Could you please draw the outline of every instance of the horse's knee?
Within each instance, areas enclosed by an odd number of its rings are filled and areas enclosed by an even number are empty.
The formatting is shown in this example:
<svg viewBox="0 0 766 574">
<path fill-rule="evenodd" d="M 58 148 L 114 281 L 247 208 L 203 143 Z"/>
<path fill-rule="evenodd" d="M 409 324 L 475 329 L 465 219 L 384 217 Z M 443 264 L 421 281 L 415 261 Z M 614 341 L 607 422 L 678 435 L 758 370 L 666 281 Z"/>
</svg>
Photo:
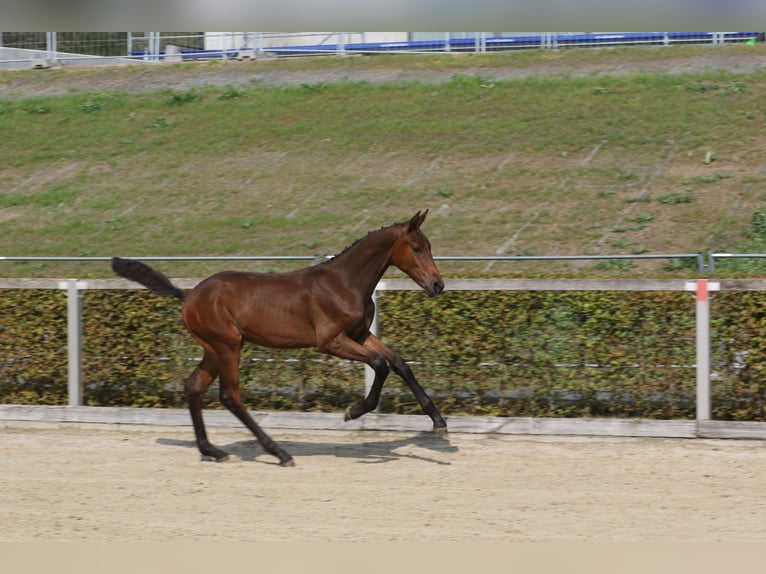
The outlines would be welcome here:
<svg viewBox="0 0 766 574">
<path fill-rule="evenodd" d="M 381 355 L 377 355 L 371 362 L 370 366 L 374 370 L 376 374 L 383 376 L 387 376 L 390 370 L 387 360 Z"/>
</svg>

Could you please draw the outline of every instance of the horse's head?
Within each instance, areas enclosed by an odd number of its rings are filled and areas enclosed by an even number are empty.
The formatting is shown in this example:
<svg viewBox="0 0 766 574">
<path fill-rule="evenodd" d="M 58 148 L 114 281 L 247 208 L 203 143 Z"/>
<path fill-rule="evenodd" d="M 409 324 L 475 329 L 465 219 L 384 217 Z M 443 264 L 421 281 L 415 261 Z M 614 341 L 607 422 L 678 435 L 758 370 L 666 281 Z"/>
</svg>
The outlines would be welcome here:
<svg viewBox="0 0 766 574">
<path fill-rule="evenodd" d="M 422 213 L 418 211 L 409 222 L 402 224 L 402 231 L 395 243 L 392 250 L 391 260 L 395 266 L 408 275 L 432 297 L 442 293 L 445 285 L 432 256 L 430 242 L 420 228 L 426 218 L 428 210 Z"/>
</svg>

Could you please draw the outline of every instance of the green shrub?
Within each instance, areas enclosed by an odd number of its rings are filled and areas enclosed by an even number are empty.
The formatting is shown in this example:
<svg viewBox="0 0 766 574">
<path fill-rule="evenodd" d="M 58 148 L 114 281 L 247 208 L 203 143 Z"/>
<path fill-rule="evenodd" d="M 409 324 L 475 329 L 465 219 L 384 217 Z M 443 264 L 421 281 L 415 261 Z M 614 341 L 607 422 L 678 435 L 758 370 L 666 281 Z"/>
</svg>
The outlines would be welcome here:
<svg viewBox="0 0 766 574">
<path fill-rule="evenodd" d="M 416 291 L 379 292 L 380 336 L 394 351 L 402 355 L 444 413 L 507 416 L 693 418 L 695 411 L 695 324 L 693 295 L 679 292 L 650 292 L 448 291 L 433 300 Z M 183 384 L 201 356 L 200 348 L 180 323 L 180 303 L 141 291 L 83 291 L 83 375 L 86 405 L 174 407 L 184 406 Z M 0 290 L 0 402 L 29 404 L 66 404 L 66 298 L 62 291 Z M 758 292 L 717 293 L 712 304 L 713 412 L 717 419 L 766 421 L 766 295 Z M 241 375 L 243 393 L 251 409 L 339 411 L 363 396 L 364 366 L 321 355 L 314 349 L 274 350 L 246 345 L 242 352 Z M 382 412 L 421 413 L 418 405 L 401 380 L 393 373 L 384 387 Z M 208 406 L 219 407 L 215 384 L 208 396 Z"/>
</svg>

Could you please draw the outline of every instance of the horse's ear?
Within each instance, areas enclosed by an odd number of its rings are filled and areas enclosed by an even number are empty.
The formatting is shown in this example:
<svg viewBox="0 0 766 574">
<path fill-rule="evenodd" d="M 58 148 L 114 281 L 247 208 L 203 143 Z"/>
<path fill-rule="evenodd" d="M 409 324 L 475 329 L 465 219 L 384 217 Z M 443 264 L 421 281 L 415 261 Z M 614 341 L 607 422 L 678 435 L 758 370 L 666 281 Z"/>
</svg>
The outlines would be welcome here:
<svg viewBox="0 0 766 574">
<path fill-rule="evenodd" d="M 417 229 L 419 229 L 425 220 L 429 210 L 428 209 L 421 213 L 420 210 L 413 216 L 408 225 L 408 232 L 411 232 Z"/>
</svg>

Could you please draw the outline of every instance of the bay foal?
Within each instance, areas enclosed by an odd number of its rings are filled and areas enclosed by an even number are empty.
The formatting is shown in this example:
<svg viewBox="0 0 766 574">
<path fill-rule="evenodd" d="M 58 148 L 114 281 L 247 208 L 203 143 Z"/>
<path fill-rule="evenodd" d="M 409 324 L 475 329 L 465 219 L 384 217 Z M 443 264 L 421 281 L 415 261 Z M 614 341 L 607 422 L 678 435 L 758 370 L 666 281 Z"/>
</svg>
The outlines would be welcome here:
<svg viewBox="0 0 766 574">
<path fill-rule="evenodd" d="M 240 349 L 245 342 L 276 348 L 316 347 L 323 353 L 367 364 L 374 370 L 375 377 L 368 395 L 360 402 L 349 406 L 345 413 L 345 420 L 355 419 L 377 407 L 384 382 L 391 368 L 405 381 L 425 413 L 432 419 L 434 432 L 446 433 L 446 423 L 403 359 L 392 351 L 370 332 L 374 312 L 373 291 L 388 267 L 392 265 L 404 272 L 431 296 L 440 294 L 445 286 L 432 256 L 430 243 L 421 229 L 428 210 L 416 213 L 408 222 L 389 226 L 368 234 L 328 262 L 285 273 L 267 274 L 231 271 L 214 274 L 187 291 L 178 288 L 166 276 L 141 262 L 117 257 L 112 258 L 112 269 L 118 275 L 139 283 L 159 295 L 176 297 L 183 301 L 182 318 L 187 329 L 203 348 L 203 358 L 185 383 L 185 393 L 193 424 L 198 448 L 202 455 L 220 461 L 228 459 L 227 453 L 209 443 L 202 415 L 203 396 L 212 382 L 220 376 L 220 400 L 257 438 L 265 450 L 278 458 L 282 466 L 294 466 L 294 460 L 264 432 L 247 411 L 239 391 L 239 369 Z"/>
</svg>

